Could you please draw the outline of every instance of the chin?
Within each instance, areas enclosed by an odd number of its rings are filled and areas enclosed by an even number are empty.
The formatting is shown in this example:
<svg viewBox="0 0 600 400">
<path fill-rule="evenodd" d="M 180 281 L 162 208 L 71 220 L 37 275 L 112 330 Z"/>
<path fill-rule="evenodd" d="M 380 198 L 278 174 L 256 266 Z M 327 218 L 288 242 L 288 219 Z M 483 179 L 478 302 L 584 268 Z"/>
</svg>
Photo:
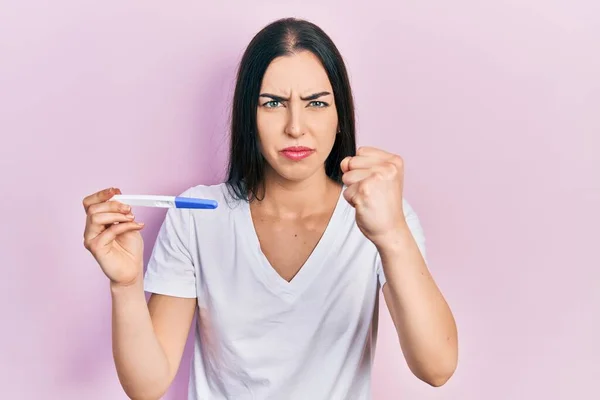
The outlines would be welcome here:
<svg viewBox="0 0 600 400">
<path fill-rule="evenodd" d="M 294 182 L 301 182 L 306 180 L 312 177 L 322 169 L 317 166 L 312 165 L 310 166 L 306 165 L 302 165 L 300 164 L 281 166 L 283 165 L 278 165 L 272 166 L 273 173 L 277 176 L 287 181 Z"/>
<path fill-rule="evenodd" d="M 306 180 L 313 176 L 316 171 L 276 171 L 277 175 L 281 178 L 287 181 L 294 182 L 301 182 Z"/>
</svg>

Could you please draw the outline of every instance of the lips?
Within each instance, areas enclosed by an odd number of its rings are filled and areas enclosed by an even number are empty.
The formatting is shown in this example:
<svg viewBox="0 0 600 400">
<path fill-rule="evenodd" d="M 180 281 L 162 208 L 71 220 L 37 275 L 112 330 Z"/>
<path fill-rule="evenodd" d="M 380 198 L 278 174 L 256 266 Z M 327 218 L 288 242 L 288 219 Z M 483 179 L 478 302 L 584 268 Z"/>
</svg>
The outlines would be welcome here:
<svg viewBox="0 0 600 400">
<path fill-rule="evenodd" d="M 308 157 L 313 153 L 314 153 L 314 149 L 302 146 L 295 146 L 291 147 L 288 147 L 280 151 L 281 154 L 287 158 L 296 161 L 298 161 Z"/>
</svg>

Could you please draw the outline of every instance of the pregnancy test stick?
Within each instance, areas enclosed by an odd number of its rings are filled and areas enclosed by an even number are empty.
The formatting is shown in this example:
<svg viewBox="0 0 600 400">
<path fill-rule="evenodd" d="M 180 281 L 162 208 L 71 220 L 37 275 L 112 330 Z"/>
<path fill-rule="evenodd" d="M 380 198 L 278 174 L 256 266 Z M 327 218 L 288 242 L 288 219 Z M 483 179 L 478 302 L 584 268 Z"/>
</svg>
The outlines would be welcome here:
<svg viewBox="0 0 600 400">
<path fill-rule="evenodd" d="M 115 200 L 129 205 L 136 206 L 167 208 L 194 209 L 213 209 L 217 208 L 218 204 L 215 200 L 196 198 L 172 196 L 154 195 L 128 195 L 118 194 L 113 196 L 110 200 Z"/>
</svg>

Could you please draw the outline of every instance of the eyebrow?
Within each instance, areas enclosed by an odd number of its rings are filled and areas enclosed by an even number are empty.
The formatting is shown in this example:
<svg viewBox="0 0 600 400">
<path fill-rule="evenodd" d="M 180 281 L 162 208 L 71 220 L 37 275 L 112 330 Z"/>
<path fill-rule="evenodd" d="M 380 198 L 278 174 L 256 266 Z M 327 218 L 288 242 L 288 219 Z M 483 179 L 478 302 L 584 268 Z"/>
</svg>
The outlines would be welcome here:
<svg viewBox="0 0 600 400">
<path fill-rule="evenodd" d="M 329 95 L 332 93 L 325 91 L 321 92 L 320 92 L 312 94 L 306 97 L 301 97 L 302 100 L 305 101 L 315 100 L 323 96 Z M 283 101 L 289 101 L 289 98 L 286 98 L 272 94 L 268 93 L 263 93 L 258 97 L 265 97 L 270 98 L 273 100 L 282 102 Z"/>
</svg>

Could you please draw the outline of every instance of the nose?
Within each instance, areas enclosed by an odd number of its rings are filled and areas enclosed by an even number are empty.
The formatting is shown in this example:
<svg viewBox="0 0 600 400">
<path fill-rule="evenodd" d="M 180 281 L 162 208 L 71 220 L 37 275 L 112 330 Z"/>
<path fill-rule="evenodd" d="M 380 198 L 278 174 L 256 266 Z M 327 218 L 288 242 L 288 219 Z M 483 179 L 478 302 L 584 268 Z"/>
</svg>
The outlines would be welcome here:
<svg viewBox="0 0 600 400">
<path fill-rule="evenodd" d="M 304 131 L 303 125 L 302 121 L 301 110 L 296 107 L 288 107 L 288 119 L 285 128 L 285 133 L 293 138 L 297 138 L 303 136 L 305 132 Z"/>
</svg>

